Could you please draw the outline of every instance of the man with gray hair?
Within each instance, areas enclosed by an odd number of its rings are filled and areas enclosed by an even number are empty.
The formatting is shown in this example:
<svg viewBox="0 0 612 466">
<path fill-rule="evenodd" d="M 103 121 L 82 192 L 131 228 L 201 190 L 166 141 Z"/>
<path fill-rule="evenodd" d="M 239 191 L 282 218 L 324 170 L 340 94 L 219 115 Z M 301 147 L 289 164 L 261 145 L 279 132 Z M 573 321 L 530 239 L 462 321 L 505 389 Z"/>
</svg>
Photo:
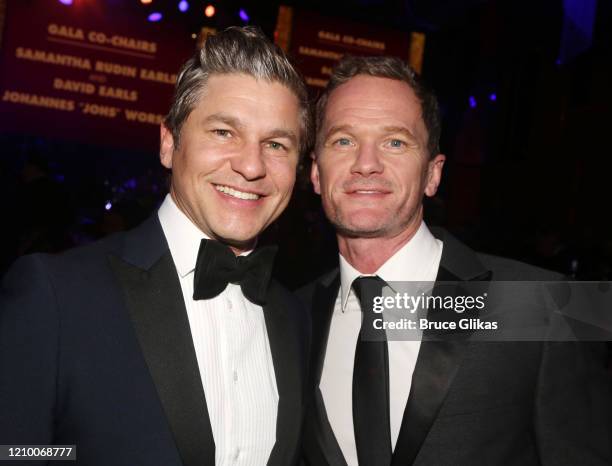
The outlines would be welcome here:
<svg viewBox="0 0 612 466">
<path fill-rule="evenodd" d="M 289 202 L 300 154 L 307 150 L 312 132 L 305 83 L 284 54 L 255 28 L 230 28 L 208 39 L 179 72 L 173 105 L 161 128 L 160 161 L 171 173 L 170 191 L 158 211 L 138 228 L 57 256 L 33 255 L 18 260 L 4 278 L 0 306 L 0 445 L 76 445 L 76 464 L 110 466 L 290 465 L 297 461 L 302 417 L 302 399 L 310 325 L 297 300 L 270 277 L 274 251 L 271 247 L 257 248 L 257 236 L 279 216 Z"/>
</svg>

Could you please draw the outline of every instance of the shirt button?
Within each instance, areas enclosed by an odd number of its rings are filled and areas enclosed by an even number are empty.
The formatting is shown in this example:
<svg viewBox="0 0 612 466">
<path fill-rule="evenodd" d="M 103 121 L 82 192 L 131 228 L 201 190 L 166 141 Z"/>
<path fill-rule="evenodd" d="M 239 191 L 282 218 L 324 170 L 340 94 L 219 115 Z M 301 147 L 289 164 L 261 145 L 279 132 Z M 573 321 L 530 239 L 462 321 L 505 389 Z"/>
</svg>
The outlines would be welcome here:
<svg viewBox="0 0 612 466">
<path fill-rule="evenodd" d="M 229 310 L 232 310 L 233 305 L 232 304 L 231 300 L 228 300 L 227 302 L 227 306 Z"/>
<path fill-rule="evenodd" d="M 238 374 L 237 370 L 234 370 L 233 373 L 233 378 L 234 382 L 237 382 L 238 380 Z"/>
<path fill-rule="evenodd" d="M 233 455 L 233 461 L 235 462 L 239 459 L 240 453 L 240 449 L 238 448 L 236 448 Z"/>
</svg>

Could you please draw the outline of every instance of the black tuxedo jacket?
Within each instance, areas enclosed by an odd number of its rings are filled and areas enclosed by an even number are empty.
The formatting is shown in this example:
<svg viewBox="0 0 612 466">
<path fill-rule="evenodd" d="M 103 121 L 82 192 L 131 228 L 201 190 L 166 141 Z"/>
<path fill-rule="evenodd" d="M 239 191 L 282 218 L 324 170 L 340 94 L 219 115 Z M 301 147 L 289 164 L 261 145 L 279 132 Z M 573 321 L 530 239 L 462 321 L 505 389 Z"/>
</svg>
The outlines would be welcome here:
<svg viewBox="0 0 612 466">
<path fill-rule="evenodd" d="M 207 466 L 215 464 L 215 446 L 178 275 L 156 214 L 136 229 L 57 256 L 33 255 L 18 260 L 4 278 L 0 300 L 0 444 L 76 444 L 78 465 L 122 466 Z M 281 466 L 294 464 L 298 460 L 310 326 L 307 314 L 299 302 L 278 284 L 271 282 L 264 311 L 279 395 L 276 442 L 267 464 Z"/>
<path fill-rule="evenodd" d="M 468 333 L 461 339 L 422 342 L 412 380 L 412 384 L 391 466 L 422 465 L 574 465 L 612 464 L 610 452 L 610 395 L 609 375 L 605 369 L 605 346 L 597 344 L 526 342 L 471 342 Z M 313 330 L 309 387 L 310 399 L 306 414 L 303 445 L 305 463 L 311 466 L 347 466 L 329 422 L 319 387 L 332 314 L 340 283 L 339 273 L 337 269 L 299 291 L 299 295 L 311 310 Z M 514 261 L 475 253 L 443 230 L 432 230 L 444 243 L 437 281 L 508 280 L 555 280 L 559 278 L 549 272 Z"/>
</svg>

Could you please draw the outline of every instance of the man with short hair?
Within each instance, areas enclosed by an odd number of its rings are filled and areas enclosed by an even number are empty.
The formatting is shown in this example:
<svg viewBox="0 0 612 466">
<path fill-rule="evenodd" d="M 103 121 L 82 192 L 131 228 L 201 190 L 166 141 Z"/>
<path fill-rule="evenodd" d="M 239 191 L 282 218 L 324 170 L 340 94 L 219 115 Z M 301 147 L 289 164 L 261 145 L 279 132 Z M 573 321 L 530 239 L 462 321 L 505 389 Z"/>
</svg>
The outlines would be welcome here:
<svg viewBox="0 0 612 466">
<path fill-rule="evenodd" d="M 311 176 L 315 191 L 320 194 L 326 215 L 336 230 L 339 250 L 339 267 L 299 291 L 304 301 L 311 308 L 313 327 L 310 385 L 311 397 L 305 422 L 304 447 L 306 463 L 312 466 L 329 465 L 374 466 L 403 465 L 446 465 L 607 464 L 610 458 L 609 431 L 609 381 L 603 366 L 602 347 L 534 342 L 519 343 L 470 341 L 469 331 L 439 337 L 439 341 L 426 341 L 423 336 L 400 341 L 361 337 L 373 323 L 372 289 L 381 291 L 397 282 L 480 282 L 490 280 L 556 280 L 551 273 L 512 261 L 475 253 L 443 230 L 433 234 L 423 221 L 423 196 L 434 196 L 440 183 L 445 157 L 439 152 L 440 118 L 436 98 L 406 64 L 393 57 L 345 57 L 336 67 L 317 105 L 317 134 Z"/>
<path fill-rule="evenodd" d="M 0 305 L 0 444 L 77 444 L 77 464 L 108 466 L 161 465 L 287 465 L 296 463 L 300 438 L 309 323 L 300 303 L 270 277 L 274 250 L 256 247 L 257 236 L 279 216 L 289 202 L 300 154 L 308 147 L 311 131 L 306 89 L 302 78 L 279 49 L 254 28 L 230 28 L 208 39 L 179 72 L 173 105 L 161 128 L 160 162 L 171 171 L 171 187 L 158 212 L 136 229 L 57 256 L 31 255 L 17 261 L 4 279 Z"/>
</svg>

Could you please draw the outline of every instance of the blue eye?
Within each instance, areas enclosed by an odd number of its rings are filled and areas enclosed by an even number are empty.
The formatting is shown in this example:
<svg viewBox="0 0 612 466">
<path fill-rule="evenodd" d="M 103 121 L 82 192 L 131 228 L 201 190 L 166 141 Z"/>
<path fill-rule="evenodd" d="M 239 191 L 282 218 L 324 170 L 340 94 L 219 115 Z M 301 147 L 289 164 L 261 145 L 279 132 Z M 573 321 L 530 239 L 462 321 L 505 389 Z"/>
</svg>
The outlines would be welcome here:
<svg viewBox="0 0 612 466">
<path fill-rule="evenodd" d="M 231 135 L 230 131 L 226 129 L 215 129 L 214 128 L 213 133 L 223 138 L 228 137 Z"/>
<path fill-rule="evenodd" d="M 398 139 L 392 139 L 390 142 L 391 147 L 396 148 L 401 148 L 404 144 L 404 142 Z"/>
<path fill-rule="evenodd" d="M 336 143 L 337 144 L 341 146 L 347 146 L 351 144 L 351 141 L 347 138 L 341 138 L 337 140 Z"/>
</svg>

